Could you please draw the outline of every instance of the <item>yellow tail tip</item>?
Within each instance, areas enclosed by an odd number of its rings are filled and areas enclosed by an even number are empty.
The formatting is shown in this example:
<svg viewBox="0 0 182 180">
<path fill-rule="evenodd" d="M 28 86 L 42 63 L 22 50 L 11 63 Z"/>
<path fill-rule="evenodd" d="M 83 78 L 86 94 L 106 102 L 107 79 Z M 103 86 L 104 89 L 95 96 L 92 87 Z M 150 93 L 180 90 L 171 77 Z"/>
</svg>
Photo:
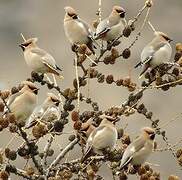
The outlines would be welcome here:
<svg viewBox="0 0 182 180">
<path fill-rule="evenodd" d="M 62 80 L 64 80 L 64 76 L 60 75 L 59 74 L 59 78 Z"/>
</svg>

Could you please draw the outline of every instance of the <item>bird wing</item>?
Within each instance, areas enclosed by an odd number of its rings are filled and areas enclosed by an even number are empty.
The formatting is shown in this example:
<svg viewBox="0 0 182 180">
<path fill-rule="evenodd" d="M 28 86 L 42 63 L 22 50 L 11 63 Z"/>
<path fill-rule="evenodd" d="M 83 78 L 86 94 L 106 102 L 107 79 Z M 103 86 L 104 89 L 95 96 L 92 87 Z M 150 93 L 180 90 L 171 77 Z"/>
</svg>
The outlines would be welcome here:
<svg viewBox="0 0 182 180">
<path fill-rule="evenodd" d="M 89 137 L 87 141 L 85 152 L 83 156 L 81 161 L 83 162 L 88 156 L 89 152 L 91 151 L 93 146 L 93 142 L 95 138 L 97 135 L 98 134 L 100 134 L 101 130 L 102 132 L 105 127 L 106 126 L 104 126 L 100 126 L 98 127 L 92 131 L 92 132 Z"/>
<path fill-rule="evenodd" d="M 162 43 L 159 43 L 154 47 L 150 45 L 146 46 L 143 50 L 141 56 L 141 62 L 142 64 L 146 64 L 150 62 L 155 54 L 156 53 L 163 47 L 167 44 L 164 42 L 160 42 Z"/>
<path fill-rule="evenodd" d="M 84 21 L 82 19 L 78 18 L 77 21 L 83 24 L 83 25 L 87 32 L 89 36 L 89 38 L 93 39 L 93 33 L 91 29 L 88 24 Z"/>
<path fill-rule="evenodd" d="M 82 23 L 82 24 L 87 32 L 88 33 L 88 37 L 90 40 L 91 44 L 90 45 L 88 44 L 86 45 L 91 47 L 87 47 L 93 52 L 94 55 L 95 53 L 93 50 L 93 48 L 97 49 L 96 48 L 92 43 L 94 43 L 98 45 L 94 38 L 94 36 L 93 32 L 89 26 L 86 22 L 79 18 L 76 20 L 81 23 Z"/>
<path fill-rule="evenodd" d="M 24 94 L 20 91 L 10 96 L 7 102 L 8 107 L 10 107 L 13 102 L 22 94 Z"/>
<path fill-rule="evenodd" d="M 37 119 L 41 117 L 44 111 L 42 107 L 40 106 L 36 107 L 35 109 L 29 118 L 25 126 L 26 129 L 28 129 L 35 125 L 37 123 Z"/>
<path fill-rule="evenodd" d="M 41 57 L 42 62 L 47 66 L 52 69 L 57 70 L 61 70 L 56 64 L 56 62 L 54 58 L 48 53 L 42 49 L 38 48 L 34 48 L 30 51 L 33 53 Z"/>
<path fill-rule="evenodd" d="M 106 33 L 110 30 L 110 24 L 108 19 L 105 19 L 101 21 L 98 25 L 96 31 L 95 39 L 99 38 L 101 36 Z"/>
<path fill-rule="evenodd" d="M 145 141 L 141 138 L 137 138 L 136 140 L 127 147 L 123 155 L 120 166 L 120 169 L 122 169 L 130 163 L 133 158 L 134 154 L 138 152 L 144 147 L 145 143 Z"/>
</svg>

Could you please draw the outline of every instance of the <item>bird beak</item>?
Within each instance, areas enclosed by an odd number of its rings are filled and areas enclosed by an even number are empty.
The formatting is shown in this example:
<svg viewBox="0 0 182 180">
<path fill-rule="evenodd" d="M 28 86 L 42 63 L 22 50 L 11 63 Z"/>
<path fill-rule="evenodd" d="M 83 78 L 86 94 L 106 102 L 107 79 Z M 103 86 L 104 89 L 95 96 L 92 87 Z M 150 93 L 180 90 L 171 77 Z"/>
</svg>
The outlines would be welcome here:
<svg viewBox="0 0 182 180">
<path fill-rule="evenodd" d="M 24 52 L 25 48 L 22 44 L 21 44 L 18 46 L 21 47 Z"/>
<path fill-rule="evenodd" d="M 120 13 L 120 17 L 123 18 L 125 17 L 126 12 L 124 11 Z"/>
</svg>

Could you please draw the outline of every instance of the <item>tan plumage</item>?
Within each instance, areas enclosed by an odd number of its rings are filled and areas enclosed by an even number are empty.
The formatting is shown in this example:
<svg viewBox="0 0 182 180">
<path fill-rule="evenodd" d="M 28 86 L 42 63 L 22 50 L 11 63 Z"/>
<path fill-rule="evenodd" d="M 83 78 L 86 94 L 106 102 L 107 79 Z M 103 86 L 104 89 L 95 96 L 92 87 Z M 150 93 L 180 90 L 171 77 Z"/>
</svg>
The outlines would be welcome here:
<svg viewBox="0 0 182 180">
<path fill-rule="evenodd" d="M 83 161 L 88 157 L 91 150 L 95 151 L 94 152 L 99 154 L 102 153 L 103 150 L 107 148 L 113 149 L 115 147 L 118 135 L 117 132 L 115 125 L 113 124 L 114 120 L 114 119 L 107 116 L 104 116 L 103 119 L 100 124 L 99 127 L 96 128 L 92 131 L 87 140 L 86 148 L 84 156 L 82 157 L 82 161 Z"/>
<path fill-rule="evenodd" d="M 39 48 L 36 43 L 38 39 L 36 38 L 31 38 L 22 43 L 19 45 L 22 49 L 24 53 L 24 57 L 27 64 L 32 70 L 38 73 L 42 73 L 42 74 L 46 73 L 50 73 L 54 74 L 58 76 L 60 76 L 60 72 L 61 70 L 56 63 L 55 59 L 48 53 L 42 49 Z"/>
<path fill-rule="evenodd" d="M 101 21 L 98 25 L 96 29 L 95 37 L 96 41 L 97 39 L 101 39 L 107 41 L 111 41 L 115 39 L 120 35 L 122 31 L 125 27 L 127 23 L 126 24 L 125 15 L 125 11 L 122 7 L 118 6 L 114 6 L 110 15 L 105 19 Z"/>
<path fill-rule="evenodd" d="M 8 107 L 9 107 L 11 112 L 14 113 L 15 116 L 18 123 L 19 123 L 23 122 L 24 124 L 29 117 L 33 111 L 36 106 L 37 102 L 37 98 L 38 88 L 32 83 L 28 81 L 24 81 L 23 83 L 22 81 L 23 88 L 18 92 L 10 96 L 10 97 L 7 103 Z"/>
<path fill-rule="evenodd" d="M 122 157 L 121 163 L 120 165 L 120 169 L 122 169 L 130 163 L 133 165 L 139 165 L 143 164 L 152 152 L 154 145 L 155 132 L 152 128 L 148 127 L 146 127 L 141 130 L 142 131 L 140 136 L 136 139 L 126 148 Z"/>
<path fill-rule="evenodd" d="M 162 32 L 158 32 L 158 31 L 154 33 L 154 37 L 152 41 L 146 46 L 144 48 L 141 54 L 141 61 L 134 67 L 136 68 L 141 65 L 143 66 L 143 70 L 140 75 L 140 76 L 144 74 L 149 68 L 154 68 L 164 63 L 169 62 L 171 57 L 172 51 L 171 45 L 169 44 L 171 41 L 171 40 L 167 35 Z"/>
<path fill-rule="evenodd" d="M 59 107 L 60 101 L 58 97 L 55 94 L 51 93 L 47 93 L 47 97 L 41 106 L 37 107 L 34 111 L 30 117 L 28 122 L 26 126 L 26 128 L 29 128 L 33 126 L 39 121 L 44 122 L 42 123 L 52 122 L 59 119 L 60 115 L 60 111 Z"/>
<path fill-rule="evenodd" d="M 66 13 L 65 12 L 64 23 L 64 28 L 66 36 L 72 45 L 77 45 L 86 44 L 90 50 L 94 53 L 93 46 L 93 34 L 88 24 L 78 17 L 78 15 L 76 11 L 71 7 L 68 6 L 64 8 Z"/>
</svg>

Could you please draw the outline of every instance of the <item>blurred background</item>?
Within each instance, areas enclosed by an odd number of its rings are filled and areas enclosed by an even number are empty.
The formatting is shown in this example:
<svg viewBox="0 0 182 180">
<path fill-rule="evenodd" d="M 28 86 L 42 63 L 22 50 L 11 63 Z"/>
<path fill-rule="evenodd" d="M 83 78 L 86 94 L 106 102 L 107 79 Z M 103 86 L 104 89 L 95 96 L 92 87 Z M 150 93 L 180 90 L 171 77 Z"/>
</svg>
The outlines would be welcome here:
<svg viewBox="0 0 182 180">
<path fill-rule="evenodd" d="M 70 45 L 65 36 L 63 27 L 64 7 L 68 5 L 74 7 L 78 12 L 81 18 L 90 24 L 97 18 L 95 14 L 98 8 L 98 0 L 53 0 L 0 0 L 0 53 L 1 57 L 0 62 L 0 89 L 7 89 L 29 77 L 31 70 L 27 67 L 23 57 L 22 51 L 17 45 L 23 41 L 20 35 L 21 31 L 26 38 L 35 37 L 39 37 L 38 45 L 53 55 L 57 62 L 63 70 L 64 80 L 58 82 L 62 89 L 72 86 L 72 80 L 75 75 L 75 70 L 73 64 L 74 53 L 70 50 Z M 153 111 L 155 117 L 160 119 L 161 125 L 175 117 L 177 120 L 165 127 L 166 134 L 172 144 L 175 144 L 182 136 L 181 104 L 180 100 L 181 96 L 181 87 L 172 88 L 166 92 L 159 90 L 147 90 L 143 100 L 149 110 Z M 182 10 L 182 0 L 165 0 L 155 1 L 150 14 L 150 20 L 156 29 L 165 32 L 174 40 L 172 45 L 175 53 L 175 43 L 182 41 L 182 28 L 181 24 Z M 133 81 L 140 85 L 141 81 L 138 77 L 141 69 L 134 70 L 133 66 L 140 60 L 140 54 L 143 47 L 153 38 L 153 34 L 150 28 L 146 26 L 143 31 L 141 36 L 135 45 L 132 50 L 132 55 L 129 59 L 123 61 L 121 57 L 115 65 L 99 65 L 98 70 L 105 74 L 113 74 L 116 78 L 128 76 L 130 74 Z M 119 105 L 127 98 L 128 94 L 127 89 L 105 84 L 99 84 L 93 79 L 90 85 L 90 96 L 93 100 L 98 102 L 103 111 L 113 105 Z M 171 174 L 175 174 L 182 178 L 182 171 L 173 156 L 171 152 L 154 152 L 147 161 L 158 166 L 152 166 L 156 170 L 160 170 L 161 174 L 161 179 L 166 179 Z M 121 5 L 127 10 L 126 18 L 128 20 L 135 16 L 144 3 L 144 0 L 112 0 L 104 0 L 102 3 L 102 17 L 107 16 L 110 12 L 113 5 Z M 151 124 L 143 116 L 136 114 L 128 118 L 124 117 L 118 126 L 122 127 L 129 123 L 126 131 L 130 134 L 132 139 L 136 137 L 141 127 L 146 126 Z M 3 148 L 11 138 L 11 134 L 5 131 L 1 132 L 0 147 Z M 68 142 L 67 138 L 60 137 L 54 145 L 58 152 L 60 147 L 64 147 Z M 111 173 L 104 164 L 99 172 L 107 180 L 111 179 Z M 129 41 L 124 39 L 122 45 L 117 49 L 121 52 L 135 37 L 137 29 Z M 39 103 L 41 103 L 45 97 L 48 90 L 44 87 L 39 98 Z M 78 147 L 69 153 L 69 159 L 75 158 L 75 150 L 79 156 L 80 150 Z M 9 146 L 12 147 L 23 142 L 17 137 Z M 157 137 L 159 148 L 166 147 L 160 137 Z M 65 131 L 72 132 L 71 124 L 68 124 Z M 18 167 L 22 167 L 26 162 L 18 161 Z M 137 25 L 138 28 L 142 25 L 143 15 Z M 86 110 L 87 106 L 81 105 L 81 110 Z M 133 180 L 138 178 L 132 175 L 129 179 Z M 40 143 L 45 146 L 45 138 Z M 14 177 L 15 180 L 20 178 Z"/>
</svg>

